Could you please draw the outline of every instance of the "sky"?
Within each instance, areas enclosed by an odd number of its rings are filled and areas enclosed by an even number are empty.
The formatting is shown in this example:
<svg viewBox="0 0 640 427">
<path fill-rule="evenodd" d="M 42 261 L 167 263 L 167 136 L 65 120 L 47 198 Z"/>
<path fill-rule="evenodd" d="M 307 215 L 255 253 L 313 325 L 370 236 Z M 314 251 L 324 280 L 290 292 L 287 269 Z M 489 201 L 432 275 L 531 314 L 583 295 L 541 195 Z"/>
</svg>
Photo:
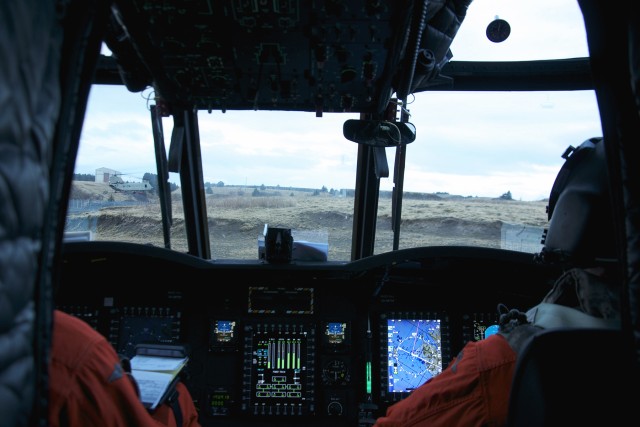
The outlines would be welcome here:
<svg viewBox="0 0 640 427">
<path fill-rule="evenodd" d="M 409 97 L 407 107 L 417 131 L 417 139 L 407 146 L 404 191 L 427 192 L 443 192 L 468 196 L 497 197 L 509 191 L 516 200 L 539 200 L 547 196 L 563 160 L 560 156 L 569 145 L 577 146 L 585 139 L 602 134 L 594 92 L 578 92 L 509 92 L 497 93 L 475 92 L 426 92 Z M 355 187 L 357 145 L 341 136 L 344 120 L 358 116 L 350 114 L 325 114 L 319 119 L 312 113 L 283 113 L 267 111 L 212 111 L 199 111 L 198 115 L 205 182 L 244 185 L 339 189 Z M 582 57 L 588 55 L 581 14 L 576 0 L 474 0 L 451 48 L 454 60 L 521 60 Z M 91 92 L 75 172 L 93 174 L 97 168 L 105 167 L 118 170 L 133 180 L 140 179 L 145 172 L 155 173 L 153 146 L 147 98 L 154 96 L 151 89 L 138 93 L 128 93 L 125 89 L 112 86 L 95 86 Z M 507 20 L 511 26 L 511 35 L 502 43 L 492 43 L 485 36 L 486 25 L 497 17 Z M 389 147 L 386 151 L 391 176 L 381 179 L 381 190 L 392 190 L 395 149 Z M 169 146 L 171 121 L 165 118 L 165 145 Z M 179 183 L 177 175 L 171 174 L 170 181 Z"/>
</svg>

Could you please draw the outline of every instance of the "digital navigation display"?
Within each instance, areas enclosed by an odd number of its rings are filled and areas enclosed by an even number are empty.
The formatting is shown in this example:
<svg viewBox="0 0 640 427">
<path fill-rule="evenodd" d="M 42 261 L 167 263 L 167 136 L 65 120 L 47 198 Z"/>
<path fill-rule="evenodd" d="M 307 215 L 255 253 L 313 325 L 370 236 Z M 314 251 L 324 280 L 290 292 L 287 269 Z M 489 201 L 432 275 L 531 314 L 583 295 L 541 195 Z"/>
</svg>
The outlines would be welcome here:
<svg viewBox="0 0 640 427">
<path fill-rule="evenodd" d="M 386 320 L 387 345 L 388 393 L 409 393 L 434 376 L 441 372 L 443 368 L 442 336 L 441 319 L 414 319 L 390 318 Z"/>
</svg>

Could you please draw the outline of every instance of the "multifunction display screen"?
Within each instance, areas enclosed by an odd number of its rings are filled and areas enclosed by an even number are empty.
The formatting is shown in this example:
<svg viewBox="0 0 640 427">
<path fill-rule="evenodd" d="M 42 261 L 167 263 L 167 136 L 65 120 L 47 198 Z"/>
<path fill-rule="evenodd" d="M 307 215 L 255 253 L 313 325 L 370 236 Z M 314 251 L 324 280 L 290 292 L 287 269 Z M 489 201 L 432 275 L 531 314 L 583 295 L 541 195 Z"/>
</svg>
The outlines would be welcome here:
<svg viewBox="0 0 640 427">
<path fill-rule="evenodd" d="M 180 322 L 179 317 L 169 316 L 122 316 L 119 320 L 119 327 L 112 323 L 112 330 L 118 330 L 117 345 L 115 346 L 118 352 L 132 358 L 135 354 L 136 344 L 176 344 L 179 340 Z"/>
<path fill-rule="evenodd" d="M 443 356 L 442 347 L 442 332 L 440 319 L 415 319 L 389 318 L 386 323 L 387 345 L 388 393 L 409 393 L 434 376 L 441 372 Z"/>
</svg>

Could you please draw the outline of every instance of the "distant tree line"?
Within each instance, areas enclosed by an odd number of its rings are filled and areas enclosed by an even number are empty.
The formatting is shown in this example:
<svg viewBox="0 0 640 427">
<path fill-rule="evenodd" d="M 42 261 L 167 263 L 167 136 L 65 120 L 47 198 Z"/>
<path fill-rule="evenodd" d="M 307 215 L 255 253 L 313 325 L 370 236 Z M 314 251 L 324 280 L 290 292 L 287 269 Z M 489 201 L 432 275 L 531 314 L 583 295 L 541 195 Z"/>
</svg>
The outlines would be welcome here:
<svg viewBox="0 0 640 427">
<path fill-rule="evenodd" d="M 89 174 L 75 174 L 74 172 L 73 176 L 73 180 L 80 181 L 87 181 L 94 182 L 95 180 L 95 175 Z"/>
<path fill-rule="evenodd" d="M 260 186 L 248 185 L 230 185 L 227 187 L 236 188 L 253 188 L 252 195 L 255 197 L 276 195 L 280 193 L 271 193 L 267 190 L 275 190 L 279 191 L 283 190 L 308 192 L 312 192 L 315 197 L 323 193 L 327 193 L 333 195 L 341 194 L 341 190 L 332 188 L 330 189 L 323 185 L 320 189 L 314 189 L 299 187 L 281 187 L 280 185 L 272 186 L 268 186 L 261 184 Z M 225 187 L 223 180 L 216 183 L 206 182 L 204 185 L 206 194 L 213 194 L 213 187 Z M 289 195 L 294 196 L 293 192 Z M 349 190 L 342 190 L 344 191 L 349 192 Z M 352 189 L 350 193 L 354 193 Z"/>
</svg>

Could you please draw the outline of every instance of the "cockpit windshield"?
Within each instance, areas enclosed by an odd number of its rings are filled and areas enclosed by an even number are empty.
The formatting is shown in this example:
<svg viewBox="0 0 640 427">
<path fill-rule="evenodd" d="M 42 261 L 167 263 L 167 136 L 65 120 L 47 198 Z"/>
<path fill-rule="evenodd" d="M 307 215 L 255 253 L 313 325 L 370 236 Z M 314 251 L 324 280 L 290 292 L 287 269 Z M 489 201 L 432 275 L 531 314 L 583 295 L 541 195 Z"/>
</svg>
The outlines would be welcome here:
<svg viewBox="0 0 640 427">
<path fill-rule="evenodd" d="M 377 147 L 373 180 L 379 180 L 379 191 L 367 193 L 378 200 L 372 253 L 379 254 L 397 249 L 428 246 L 465 246 L 499 248 L 533 253 L 539 251 L 542 232 L 547 223 L 546 206 L 548 194 L 567 147 L 602 134 L 594 90 L 457 90 L 445 89 L 417 91 L 398 107 L 396 115 L 406 114 L 416 130 L 416 140 L 400 147 Z M 358 144 L 343 137 L 343 123 L 361 116 L 350 112 L 241 111 L 199 110 L 196 115 L 200 147 L 189 160 L 201 164 L 205 205 L 196 209 L 206 210 L 206 243 L 214 260 L 264 260 L 267 228 L 290 230 L 293 239 L 292 258 L 302 261 L 351 261 L 355 239 L 364 239 L 354 232 L 354 221 L 361 221 L 356 193 L 368 185 L 360 176 L 363 159 Z M 168 161 L 169 207 L 162 208 L 151 110 L 158 97 L 151 87 L 136 94 L 119 85 L 94 85 L 91 91 L 78 154 L 67 218 L 66 238 L 132 242 L 166 247 L 181 252 L 188 251 L 185 209 L 192 201 L 181 194 L 186 183 L 177 171 L 185 160 L 171 150 L 177 146 L 172 118 L 162 117 L 161 133 Z M 583 20 L 576 1 L 512 2 L 485 0 L 473 2 L 451 46 L 451 66 L 460 72 L 471 61 L 523 61 L 588 57 Z M 490 41 L 490 37 L 508 37 L 500 42 Z M 508 25 L 489 25 L 496 20 Z M 400 204 L 394 193 L 402 193 Z M 111 55 L 105 46 L 103 55 Z"/>
</svg>

